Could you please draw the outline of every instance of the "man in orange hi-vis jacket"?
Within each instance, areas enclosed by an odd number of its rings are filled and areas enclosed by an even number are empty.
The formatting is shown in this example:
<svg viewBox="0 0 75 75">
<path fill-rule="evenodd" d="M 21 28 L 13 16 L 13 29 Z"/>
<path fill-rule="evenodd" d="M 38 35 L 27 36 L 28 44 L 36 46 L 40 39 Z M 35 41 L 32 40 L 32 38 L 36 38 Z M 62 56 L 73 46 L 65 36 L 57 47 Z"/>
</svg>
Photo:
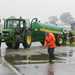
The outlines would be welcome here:
<svg viewBox="0 0 75 75">
<path fill-rule="evenodd" d="M 54 34 L 50 32 L 50 33 L 47 34 L 45 38 L 44 47 L 47 47 L 48 49 L 49 61 L 53 61 L 52 60 L 54 57 L 54 50 L 56 46 L 55 41 L 56 41 L 55 38 Z"/>
</svg>

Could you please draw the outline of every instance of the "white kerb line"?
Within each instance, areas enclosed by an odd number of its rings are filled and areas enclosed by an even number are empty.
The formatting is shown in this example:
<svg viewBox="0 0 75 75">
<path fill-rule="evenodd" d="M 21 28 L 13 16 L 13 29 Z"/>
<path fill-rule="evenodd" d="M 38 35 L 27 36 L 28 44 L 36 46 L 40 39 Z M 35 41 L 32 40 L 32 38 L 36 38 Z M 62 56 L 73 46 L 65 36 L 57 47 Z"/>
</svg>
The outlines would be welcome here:
<svg viewBox="0 0 75 75">
<path fill-rule="evenodd" d="M 6 47 L 5 43 L 1 43 L 1 54 L 2 64 L 4 62 L 4 58 L 6 54 Z"/>
<path fill-rule="evenodd" d="M 67 62 L 65 63 L 71 63 L 71 60 L 70 53 L 72 50 L 72 48 L 68 46 L 67 48 L 66 46 L 67 54 Z"/>
</svg>

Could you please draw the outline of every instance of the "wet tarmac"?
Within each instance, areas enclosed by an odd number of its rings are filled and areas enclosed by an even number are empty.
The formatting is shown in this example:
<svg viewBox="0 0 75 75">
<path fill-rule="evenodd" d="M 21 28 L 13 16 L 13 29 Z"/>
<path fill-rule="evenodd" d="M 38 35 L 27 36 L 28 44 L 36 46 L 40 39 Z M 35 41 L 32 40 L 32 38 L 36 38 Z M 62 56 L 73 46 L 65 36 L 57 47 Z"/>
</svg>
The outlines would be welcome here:
<svg viewBox="0 0 75 75">
<path fill-rule="evenodd" d="M 0 64 L 0 75 L 18 75 L 16 73 L 11 70 L 12 69 L 7 66 L 8 65 L 3 64 Z"/>
<path fill-rule="evenodd" d="M 33 64 L 28 64 L 20 65 L 16 65 L 16 69 L 17 67 L 19 72 L 20 71 L 22 74 L 27 75 L 36 75 L 34 74 L 39 75 L 74 75 L 75 73 L 75 47 L 71 47 L 68 46 L 64 47 L 57 47 L 55 50 L 55 56 L 61 59 L 56 59 L 55 58 L 54 63 L 51 64 L 47 62 L 45 63 L 37 64 L 39 63 Z M 41 51 L 40 50 L 40 54 L 42 52 L 42 54 L 47 54 L 47 51 L 45 50 Z"/>
<path fill-rule="evenodd" d="M 54 53 L 55 55 L 58 59 L 53 60 L 54 63 L 50 63 L 48 62 L 48 58 L 47 54 L 48 56 L 47 49 L 43 49 L 42 47 L 37 45 L 38 44 L 33 44 L 30 49 L 24 50 L 23 48 L 22 50 L 22 45 L 20 49 L 16 50 L 16 51 L 12 49 L 7 50 L 7 54 L 10 58 L 10 55 L 14 56 L 18 54 L 19 56 L 20 54 L 20 59 L 18 60 L 21 60 L 21 56 L 24 56 L 24 59 L 23 61 L 26 62 L 27 60 L 27 63 L 25 64 L 14 64 L 14 67 L 15 65 L 17 71 L 18 71 L 23 75 L 36 75 L 34 74 L 39 75 L 74 75 L 75 73 L 75 47 L 65 46 L 67 47 L 58 47 L 55 49 L 55 53 Z M 0 75 L 16 75 L 16 73 L 15 73 L 9 68 L 5 65 L 0 64 Z M 30 58 L 28 58 L 23 55 L 27 54 L 26 55 L 26 56 L 30 56 Z M 47 55 L 46 56 L 42 58 L 43 55 Z M 40 63 L 37 62 L 41 62 L 41 60 L 44 62 Z M 34 57 L 36 58 L 34 59 L 33 57 Z M 39 60 L 34 60 L 36 59 L 37 59 Z M 41 58 L 40 60 L 38 59 Z M 11 64 L 10 61 L 9 63 Z M 33 56 L 31 55 L 35 55 Z M 33 62 L 35 63 L 32 63 Z"/>
<path fill-rule="evenodd" d="M 47 63 L 45 64 L 34 64 L 20 65 L 16 65 L 16 66 L 20 72 L 24 75 L 74 75 L 75 73 L 75 64 L 69 64 L 59 63 L 51 64 Z"/>
</svg>

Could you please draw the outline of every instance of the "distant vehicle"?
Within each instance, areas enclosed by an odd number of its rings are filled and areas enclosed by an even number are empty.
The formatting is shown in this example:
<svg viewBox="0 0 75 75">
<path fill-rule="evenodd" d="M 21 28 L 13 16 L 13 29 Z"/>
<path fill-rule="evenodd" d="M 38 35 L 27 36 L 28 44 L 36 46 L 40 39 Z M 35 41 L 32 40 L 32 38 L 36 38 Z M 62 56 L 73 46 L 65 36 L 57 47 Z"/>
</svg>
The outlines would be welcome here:
<svg viewBox="0 0 75 75">
<path fill-rule="evenodd" d="M 51 24 L 45 24 L 44 22 L 44 24 L 40 22 L 39 22 L 37 18 L 33 18 L 31 22 L 31 24 L 29 20 L 21 18 L 22 17 L 18 18 L 14 18 L 8 17 L 10 18 L 5 19 L 4 24 L 4 29 L 2 31 L 2 40 L 6 42 L 7 46 L 10 48 L 19 48 L 19 44 L 22 43 L 25 49 L 26 48 L 30 48 L 32 42 L 37 41 L 41 42 L 42 46 L 44 43 L 45 36 L 47 32 L 53 32 L 56 36 L 58 32 L 64 33 L 63 32 L 63 27 L 58 27 L 57 25 Z"/>
</svg>

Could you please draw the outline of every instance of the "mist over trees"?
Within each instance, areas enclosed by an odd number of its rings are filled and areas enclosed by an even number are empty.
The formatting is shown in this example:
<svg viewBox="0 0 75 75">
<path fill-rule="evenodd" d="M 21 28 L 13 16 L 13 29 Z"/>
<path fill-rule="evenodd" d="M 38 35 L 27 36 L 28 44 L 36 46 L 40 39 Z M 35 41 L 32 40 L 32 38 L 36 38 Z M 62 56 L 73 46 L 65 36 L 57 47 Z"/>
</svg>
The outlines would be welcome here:
<svg viewBox="0 0 75 75">
<path fill-rule="evenodd" d="M 56 24 L 57 19 L 58 20 L 57 16 L 51 16 L 48 18 L 48 22 L 54 24 Z"/>
<path fill-rule="evenodd" d="M 72 29 L 75 29 L 75 18 L 72 16 L 70 12 L 66 12 L 62 14 L 61 13 L 60 19 L 64 22 L 68 24 L 70 24 Z"/>
<path fill-rule="evenodd" d="M 75 19 L 71 14 L 70 12 L 66 12 L 62 13 L 61 16 L 60 14 L 58 19 L 58 16 L 50 16 L 48 19 L 50 24 L 51 23 L 56 24 L 58 22 L 56 21 L 61 21 L 61 25 L 62 23 L 66 24 L 70 24 L 72 29 L 75 29 Z"/>
</svg>

